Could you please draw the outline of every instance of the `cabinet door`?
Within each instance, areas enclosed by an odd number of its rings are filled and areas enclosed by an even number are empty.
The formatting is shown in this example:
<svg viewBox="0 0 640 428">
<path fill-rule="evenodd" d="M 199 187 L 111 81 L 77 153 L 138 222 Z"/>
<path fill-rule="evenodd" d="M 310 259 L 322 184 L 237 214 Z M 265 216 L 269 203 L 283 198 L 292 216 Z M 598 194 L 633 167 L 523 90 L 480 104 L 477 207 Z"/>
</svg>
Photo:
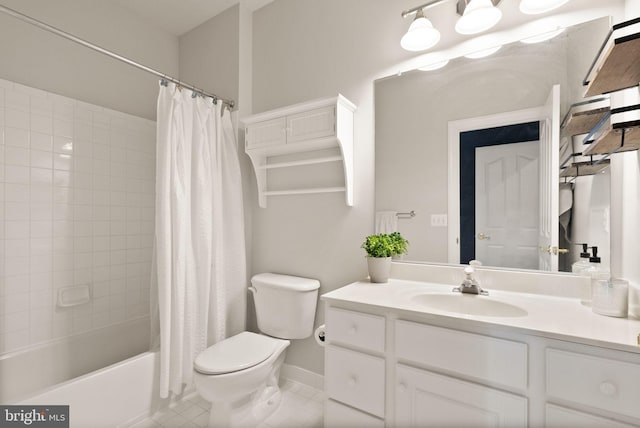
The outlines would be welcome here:
<svg viewBox="0 0 640 428">
<path fill-rule="evenodd" d="M 246 148 L 251 149 L 275 145 L 284 145 L 286 142 L 286 117 L 279 118 L 255 123 L 247 126 L 245 138 L 246 140 Z"/>
<path fill-rule="evenodd" d="M 395 426 L 404 427 L 523 427 L 528 425 L 527 399 L 487 387 L 403 365 L 397 365 L 396 394 L 395 392 L 396 414 Z"/>
<path fill-rule="evenodd" d="M 311 110 L 293 115 L 287 117 L 287 131 L 288 129 L 287 143 L 294 143 L 303 141 L 328 137 L 335 135 L 335 106 L 330 106 Z"/>
</svg>

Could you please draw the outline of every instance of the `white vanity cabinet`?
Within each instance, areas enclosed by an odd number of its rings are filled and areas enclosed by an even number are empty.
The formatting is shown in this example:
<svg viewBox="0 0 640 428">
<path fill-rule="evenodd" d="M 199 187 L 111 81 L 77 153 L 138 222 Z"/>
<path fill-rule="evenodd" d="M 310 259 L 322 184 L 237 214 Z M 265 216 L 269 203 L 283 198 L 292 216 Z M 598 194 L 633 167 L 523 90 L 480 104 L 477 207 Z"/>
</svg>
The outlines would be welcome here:
<svg viewBox="0 0 640 428">
<path fill-rule="evenodd" d="M 391 426 L 404 427 L 443 427 L 447 426 L 466 427 L 527 427 L 527 399 L 523 397 L 471 382 L 463 381 L 458 378 L 439 374 L 431 371 L 398 364 L 396 368 L 395 421 Z"/>
<path fill-rule="evenodd" d="M 559 340 L 520 330 L 513 331 L 495 326 L 445 320 L 399 310 L 328 299 L 326 303 L 325 391 L 327 396 L 325 408 L 325 427 L 359 426 L 416 427 L 474 426 L 479 427 L 607 427 L 616 428 L 640 426 L 640 354 Z"/>
<path fill-rule="evenodd" d="M 582 420 L 593 420 L 591 426 L 630 426 L 595 416 L 613 414 L 632 418 L 640 422 L 640 364 L 636 362 L 627 362 L 616 359 L 617 355 L 624 356 L 625 353 L 611 352 L 611 359 L 582 352 L 575 352 L 548 346 L 545 350 L 546 392 L 547 396 L 546 417 L 549 426 L 560 425 L 557 419 L 569 421 L 563 426 L 577 425 L 588 426 L 590 424 Z M 596 415 L 584 413 L 576 409 L 586 409 Z M 566 405 L 564 409 L 553 404 L 562 403 Z"/>
<path fill-rule="evenodd" d="M 395 374 L 395 426 L 445 426 L 449 425 L 483 427 L 510 427 L 527 425 L 527 399 L 521 396 L 476 383 L 462 380 L 455 376 L 496 385 L 515 391 L 524 391 L 527 387 L 527 344 L 408 321 L 396 320 L 395 325 L 395 355 L 397 359 Z M 417 368 L 412 365 L 429 369 Z"/>
<path fill-rule="evenodd" d="M 328 308 L 326 314 L 326 336 L 330 338 L 325 349 L 325 372 L 332 374 L 325 377 L 325 392 L 328 398 L 325 408 L 325 426 L 343 427 L 384 426 L 386 385 L 385 372 L 385 318 L 382 316 L 358 312 L 337 308 Z"/>
<path fill-rule="evenodd" d="M 261 113 L 242 119 L 245 126 L 245 151 L 250 158 L 256 174 L 259 202 L 260 207 L 267 207 L 267 197 L 274 196 L 338 192 L 345 192 L 347 205 L 353 206 L 353 128 L 355 105 L 341 95 L 336 97 L 314 100 Z M 341 163 L 342 168 L 331 168 L 331 164 Z M 290 172 L 284 179 L 280 172 L 286 170 Z M 319 171 L 323 164 L 327 169 Z"/>
</svg>

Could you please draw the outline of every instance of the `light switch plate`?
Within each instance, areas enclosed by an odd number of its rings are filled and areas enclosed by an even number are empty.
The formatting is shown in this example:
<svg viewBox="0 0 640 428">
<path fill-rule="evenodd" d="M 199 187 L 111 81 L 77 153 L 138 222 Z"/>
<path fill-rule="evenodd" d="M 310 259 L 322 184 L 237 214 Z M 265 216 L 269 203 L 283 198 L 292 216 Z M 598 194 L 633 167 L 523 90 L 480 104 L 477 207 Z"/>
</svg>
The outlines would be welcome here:
<svg viewBox="0 0 640 428">
<path fill-rule="evenodd" d="M 434 227 L 447 227 L 447 214 L 432 214 L 431 217 L 431 226 Z"/>
</svg>

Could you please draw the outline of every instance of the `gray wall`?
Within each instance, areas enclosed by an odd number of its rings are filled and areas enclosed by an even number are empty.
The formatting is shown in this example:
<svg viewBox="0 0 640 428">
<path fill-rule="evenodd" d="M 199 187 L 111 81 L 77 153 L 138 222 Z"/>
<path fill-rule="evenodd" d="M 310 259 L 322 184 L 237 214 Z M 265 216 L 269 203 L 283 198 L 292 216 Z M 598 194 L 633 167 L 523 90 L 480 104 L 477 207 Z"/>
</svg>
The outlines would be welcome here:
<svg viewBox="0 0 640 428">
<path fill-rule="evenodd" d="M 53 35 L 9 16 L 0 13 L 0 77 L 12 81 L 120 111 L 151 119 L 155 119 L 158 81 L 150 75 L 71 42 Z M 60 29 L 143 64 L 174 76 L 178 76 L 178 38 L 157 29 L 111 2 L 72 0 L 3 0 L 2 4 Z"/>
<path fill-rule="evenodd" d="M 230 8 L 187 33 L 181 36 L 179 40 L 180 78 L 199 88 L 227 99 L 237 100 L 239 91 L 239 5 Z"/>
<path fill-rule="evenodd" d="M 252 200 L 254 213 L 253 273 L 270 271 L 316 278 L 321 281 L 321 294 L 367 276 L 364 252 L 359 248 L 365 236 L 373 232 L 374 175 L 373 82 L 376 72 L 398 62 L 407 56 L 397 45 L 399 28 L 379 25 L 392 17 L 397 17 L 402 7 L 410 5 L 408 1 L 396 2 L 381 0 L 322 1 L 308 0 L 279 0 L 254 13 L 253 42 L 253 107 L 256 112 L 316 98 L 334 96 L 341 93 L 358 106 L 355 116 L 355 172 L 354 207 L 346 206 L 343 193 L 268 198 L 268 208 L 258 208 L 256 199 Z M 318 373 L 323 373 L 323 350 L 311 338 L 293 342 L 287 353 L 287 362 Z M 316 325 L 324 321 L 321 303 L 316 316 Z"/>
</svg>

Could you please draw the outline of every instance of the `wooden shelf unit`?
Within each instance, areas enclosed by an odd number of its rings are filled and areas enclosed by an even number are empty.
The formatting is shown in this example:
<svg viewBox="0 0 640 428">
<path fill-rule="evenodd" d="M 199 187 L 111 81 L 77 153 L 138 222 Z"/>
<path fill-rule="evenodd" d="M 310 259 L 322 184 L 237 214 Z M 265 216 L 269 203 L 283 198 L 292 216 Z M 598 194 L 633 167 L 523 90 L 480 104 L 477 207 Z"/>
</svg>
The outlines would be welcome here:
<svg viewBox="0 0 640 428">
<path fill-rule="evenodd" d="M 620 152 L 631 151 L 640 149 L 640 128 L 636 127 L 630 128 L 613 127 L 609 124 L 589 146 L 584 152 L 584 155 L 605 155 Z M 624 128 L 624 142 L 622 138 L 622 132 Z"/>
<path fill-rule="evenodd" d="M 605 117 L 610 110 L 610 102 L 608 97 L 597 97 L 597 98 L 573 104 L 571 106 L 564 118 L 561 125 L 561 137 L 571 137 L 577 135 L 588 133 L 598 125 L 601 120 Z"/>
<path fill-rule="evenodd" d="M 576 177 L 581 176 L 594 175 L 600 172 L 609 167 L 610 163 L 610 159 L 606 159 L 599 161 L 594 161 L 578 162 L 574 163 L 567 167 L 561 170 L 560 177 Z"/>
<path fill-rule="evenodd" d="M 602 46 L 583 83 L 586 88 L 585 97 L 613 92 L 639 85 L 640 79 L 640 40 L 640 17 L 613 26 L 612 30 Z"/>
</svg>

